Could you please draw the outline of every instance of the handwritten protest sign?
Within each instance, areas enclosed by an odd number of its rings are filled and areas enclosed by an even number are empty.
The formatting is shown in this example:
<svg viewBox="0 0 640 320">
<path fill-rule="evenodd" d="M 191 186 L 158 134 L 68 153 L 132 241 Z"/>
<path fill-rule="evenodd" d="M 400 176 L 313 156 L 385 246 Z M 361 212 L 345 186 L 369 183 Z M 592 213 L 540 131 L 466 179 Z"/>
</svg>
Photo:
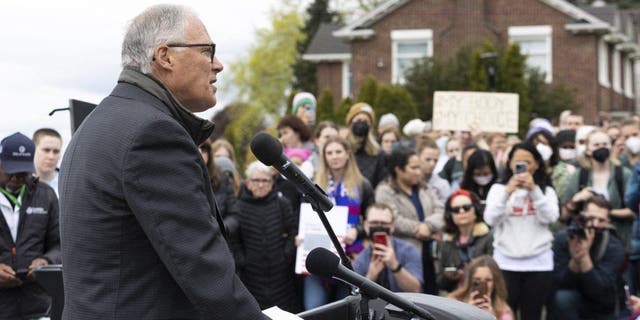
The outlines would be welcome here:
<svg viewBox="0 0 640 320">
<path fill-rule="evenodd" d="M 310 251 L 317 247 L 322 247 L 337 254 L 337 253 L 317 213 L 314 211 L 309 203 L 302 203 L 300 210 L 300 217 L 298 237 L 302 239 L 302 243 L 297 249 L 295 268 L 296 274 L 308 274 L 305 264 L 306 257 Z M 344 206 L 334 206 L 326 215 L 328 221 L 344 249 L 344 244 L 343 239 L 346 234 L 347 230 L 348 207 Z"/>
<path fill-rule="evenodd" d="M 468 92 L 444 91 L 437 91 L 434 93 L 433 112 L 433 126 L 434 130 L 459 130 L 468 131 L 472 128 L 486 132 L 495 132 L 518 133 L 518 128 L 519 94 L 506 93 Z"/>
</svg>

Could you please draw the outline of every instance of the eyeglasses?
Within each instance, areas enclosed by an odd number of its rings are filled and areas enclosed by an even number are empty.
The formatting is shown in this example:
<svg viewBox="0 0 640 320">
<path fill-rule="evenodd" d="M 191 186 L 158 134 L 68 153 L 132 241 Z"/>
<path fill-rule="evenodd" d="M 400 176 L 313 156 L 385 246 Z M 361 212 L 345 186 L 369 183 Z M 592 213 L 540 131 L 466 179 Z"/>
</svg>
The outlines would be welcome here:
<svg viewBox="0 0 640 320">
<path fill-rule="evenodd" d="M 183 44 L 179 43 L 177 44 L 167 44 L 167 47 L 183 47 L 187 48 L 194 47 L 209 47 L 210 55 L 210 60 L 212 64 L 214 61 L 216 44 L 215 43 L 207 44 Z"/>
<path fill-rule="evenodd" d="M 250 182 L 256 184 L 268 184 L 272 182 L 272 180 L 270 179 L 249 179 Z"/>
<path fill-rule="evenodd" d="M 466 205 L 456 206 L 452 206 L 451 208 L 451 212 L 455 214 L 457 214 L 461 212 L 461 209 L 465 211 L 463 212 L 469 212 L 473 207 L 473 205 L 471 204 L 464 204 Z"/>
</svg>

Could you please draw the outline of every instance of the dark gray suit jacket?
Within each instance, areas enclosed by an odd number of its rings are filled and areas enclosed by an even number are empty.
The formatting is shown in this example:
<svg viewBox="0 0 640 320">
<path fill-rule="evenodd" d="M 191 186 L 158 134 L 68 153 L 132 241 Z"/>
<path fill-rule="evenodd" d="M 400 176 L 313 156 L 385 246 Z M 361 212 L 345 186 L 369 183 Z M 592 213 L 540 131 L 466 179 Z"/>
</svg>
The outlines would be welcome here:
<svg viewBox="0 0 640 320">
<path fill-rule="evenodd" d="M 119 83 L 114 90 L 85 120 L 72 139 L 64 155 L 59 182 L 61 211 L 60 222 L 65 298 L 64 319 L 257 319 L 263 317 L 255 300 L 236 276 L 233 259 L 216 218 L 218 216 L 206 168 L 194 142 L 185 129 L 171 114 L 166 105 L 154 96 L 134 85 Z"/>
</svg>

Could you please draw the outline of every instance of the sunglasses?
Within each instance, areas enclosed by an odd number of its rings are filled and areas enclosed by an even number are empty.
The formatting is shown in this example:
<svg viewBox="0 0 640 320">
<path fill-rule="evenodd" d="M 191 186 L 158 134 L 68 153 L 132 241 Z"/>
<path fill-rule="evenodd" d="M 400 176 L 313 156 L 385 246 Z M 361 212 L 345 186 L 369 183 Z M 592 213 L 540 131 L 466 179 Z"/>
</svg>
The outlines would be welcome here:
<svg viewBox="0 0 640 320">
<path fill-rule="evenodd" d="M 455 214 L 460 213 L 461 211 L 461 209 L 465 211 L 463 212 L 469 212 L 473 207 L 473 205 L 471 204 L 464 204 L 466 205 L 456 206 L 452 206 L 451 208 L 451 212 Z"/>
</svg>

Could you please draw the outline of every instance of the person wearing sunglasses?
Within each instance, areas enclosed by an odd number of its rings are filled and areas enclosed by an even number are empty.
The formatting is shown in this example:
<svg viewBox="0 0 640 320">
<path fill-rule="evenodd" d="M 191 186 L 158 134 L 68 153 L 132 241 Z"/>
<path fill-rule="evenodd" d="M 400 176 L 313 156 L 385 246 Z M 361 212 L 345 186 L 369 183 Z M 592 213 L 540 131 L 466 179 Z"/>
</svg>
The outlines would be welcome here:
<svg viewBox="0 0 640 320">
<path fill-rule="evenodd" d="M 213 134 L 214 123 L 194 115 L 216 106 L 217 80 L 224 67 L 216 55 L 216 46 L 202 21 L 192 9 L 178 5 L 153 5 L 133 18 L 126 30 L 122 43 L 121 62 L 123 69 L 111 94 L 102 101 L 74 134 L 63 157 L 59 179 L 63 272 L 65 296 L 64 319 L 265 319 L 256 300 L 237 276 L 233 257 L 226 242 L 227 232 L 213 192 L 207 167 L 197 147 Z"/>
<path fill-rule="evenodd" d="M 0 235 L 0 306 L 0 319 L 32 319 L 47 316 L 52 299 L 35 280 L 32 271 L 41 266 L 60 263 L 60 240 L 58 228 L 58 200 L 53 188 L 32 175 L 37 171 L 34 165 L 35 144 L 27 137 L 20 133 L 15 133 L 3 139 L 0 144 Z"/>
<path fill-rule="evenodd" d="M 610 213 L 613 206 L 601 195 L 596 194 L 580 204 L 581 211 L 572 225 L 557 234 L 553 246 L 555 265 L 553 275 L 557 290 L 554 297 L 557 319 L 617 319 L 620 314 L 616 314 L 616 310 L 624 309 L 625 297 L 623 290 L 624 284 L 621 276 L 621 272 L 625 257 L 625 252 L 622 242 L 617 236 L 610 222 Z"/>
<path fill-rule="evenodd" d="M 464 189 L 459 189 L 450 196 L 445 203 L 445 218 L 444 234 L 440 246 L 438 263 L 440 272 L 437 279 L 439 289 L 449 292 L 457 288 L 464 277 L 464 271 L 468 263 L 474 258 L 481 255 L 491 255 L 493 251 L 492 243 L 493 239 L 488 226 L 483 222 L 480 199 L 474 193 Z"/>
</svg>

